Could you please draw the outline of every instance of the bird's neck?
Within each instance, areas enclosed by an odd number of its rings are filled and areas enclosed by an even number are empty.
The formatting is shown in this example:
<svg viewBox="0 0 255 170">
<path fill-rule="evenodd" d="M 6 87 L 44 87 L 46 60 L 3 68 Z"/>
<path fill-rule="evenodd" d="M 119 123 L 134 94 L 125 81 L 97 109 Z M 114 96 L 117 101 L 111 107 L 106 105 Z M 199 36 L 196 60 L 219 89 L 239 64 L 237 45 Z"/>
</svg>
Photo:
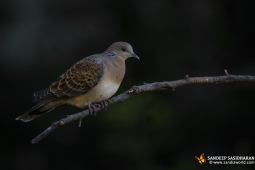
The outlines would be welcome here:
<svg viewBox="0 0 255 170">
<path fill-rule="evenodd" d="M 105 62 L 104 60 L 104 72 L 109 74 L 110 78 L 111 76 L 113 80 L 119 83 L 121 83 L 122 79 L 124 78 L 125 72 L 125 61 L 120 59 L 117 55 L 115 58 L 104 58 Z"/>
</svg>

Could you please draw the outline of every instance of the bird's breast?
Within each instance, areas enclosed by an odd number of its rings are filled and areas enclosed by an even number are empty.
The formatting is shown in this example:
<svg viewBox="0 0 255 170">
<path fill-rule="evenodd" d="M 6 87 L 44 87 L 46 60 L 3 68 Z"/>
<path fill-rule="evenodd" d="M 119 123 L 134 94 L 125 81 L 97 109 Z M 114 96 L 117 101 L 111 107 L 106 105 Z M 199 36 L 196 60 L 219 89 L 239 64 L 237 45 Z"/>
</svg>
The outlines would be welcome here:
<svg viewBox="0 0 255 170">
<path fill-rule="evenodd" d="M 92 102 L 97 103 L 95 102 L 100 102 L 109 98 L 115 94 L 119 87 L 121 85 L 117 83 L 109 80 L 110 81 L 102 81 L 104 80 L 100 81 L 98 85 L 94 87 L 91 91 L 92 95 L 95 95 L 96 97 L 94 101 Z"/>
<path fill-rule="evenodd" d="M 88 92 L 87 93 L 83 95 L 77 96 L 68 100 L 67 103 L 68 104 L 81 108 L 85 108 L 88 104 L 92 103 L 96 103 L 106 100 L 115 94 L 118 89 L 120 85 L 121 84 L 118 84 L 109 80 L 104 80 L 103 78 L 99 83 Z"/>
</svg>

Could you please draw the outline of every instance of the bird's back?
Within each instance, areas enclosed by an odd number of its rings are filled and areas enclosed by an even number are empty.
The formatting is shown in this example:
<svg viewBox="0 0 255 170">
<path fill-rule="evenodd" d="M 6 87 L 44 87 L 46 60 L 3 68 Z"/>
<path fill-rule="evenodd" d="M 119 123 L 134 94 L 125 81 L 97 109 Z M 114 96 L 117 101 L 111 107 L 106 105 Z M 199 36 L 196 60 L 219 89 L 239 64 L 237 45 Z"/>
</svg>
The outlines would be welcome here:
<svg viewBox="0 0 255 170">
<path fill-rule="evenodd" d="M 76 63 L 68 70 L 64 73 L 58 78 L 46 89 L 38 91 L 34 93 L 34 102 L 55 101 L 56 101 L 76 96 L 82 95 L 86 93 L 92 88 L 97 85 L 101 78 L 103 74 L 103 66 L 101 58 L 97 55 L 93 55 L 82 59 Z"/>
</svg>

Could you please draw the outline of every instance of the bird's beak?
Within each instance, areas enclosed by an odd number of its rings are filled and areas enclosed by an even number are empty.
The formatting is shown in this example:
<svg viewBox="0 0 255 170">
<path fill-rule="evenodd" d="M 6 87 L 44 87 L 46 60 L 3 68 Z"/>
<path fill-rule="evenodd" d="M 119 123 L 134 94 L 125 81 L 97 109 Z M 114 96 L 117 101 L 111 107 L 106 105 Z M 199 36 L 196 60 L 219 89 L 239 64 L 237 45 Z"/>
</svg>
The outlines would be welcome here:
<svg viewBox="0 0 255 170">
<path fill-rule="evenodd" d="M 136 59 L 140 60 L 138 56 L 134 53 L 131 53 L 132 57 L 136 58 Z"/>
</svg>

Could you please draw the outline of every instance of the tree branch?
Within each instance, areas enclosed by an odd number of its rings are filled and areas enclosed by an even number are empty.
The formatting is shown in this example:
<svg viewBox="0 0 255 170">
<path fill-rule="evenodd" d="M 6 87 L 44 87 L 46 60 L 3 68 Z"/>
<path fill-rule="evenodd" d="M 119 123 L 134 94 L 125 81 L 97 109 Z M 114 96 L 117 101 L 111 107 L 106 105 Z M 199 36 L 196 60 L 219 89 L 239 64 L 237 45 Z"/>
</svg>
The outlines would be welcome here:
<svg viewBox="0 0 255 170">
<path fill-rule="evenodd" d="M 144 85 L 137 86 L 133 86 L 131 89 L 119 95 L 114 97 L 107 100 L 108 101 L 108 105 L 111 105 L 118 102 L 121 102 L 136 94 L 149 91 L 164 90 L 170 89 L 174 90 L 178 87 L 191 84 L 212 84 L 229 83 L 233 82 L 244 83 L 255 83 L 255 76 L 243 75 L 232 75 L 228 74 L 227 70 L 225 70 L 225 76 L 203 77 L 189 77 L 187 74 L 184 78 L 184 79 L 173 81 L 156 82 L 152 83 L 144 83 Z M 65 125 L 74 121 L 79 121 L 79 127 L 81 123 L 81 120 L 85 117 L 89 115 L 89 110 L 87 109 L 83 111 L 72 115 L 68 115 L 67 117 L 55 122 L 49 127 L 35 138 L 32 141 L 33 144 L 38 143 L 47 136 L 53 131 L 59 127 Z M 101 108 L 97 107 L 97 111 L 99 111 L 103 109 L 104 108 Z"/>
</svg>

